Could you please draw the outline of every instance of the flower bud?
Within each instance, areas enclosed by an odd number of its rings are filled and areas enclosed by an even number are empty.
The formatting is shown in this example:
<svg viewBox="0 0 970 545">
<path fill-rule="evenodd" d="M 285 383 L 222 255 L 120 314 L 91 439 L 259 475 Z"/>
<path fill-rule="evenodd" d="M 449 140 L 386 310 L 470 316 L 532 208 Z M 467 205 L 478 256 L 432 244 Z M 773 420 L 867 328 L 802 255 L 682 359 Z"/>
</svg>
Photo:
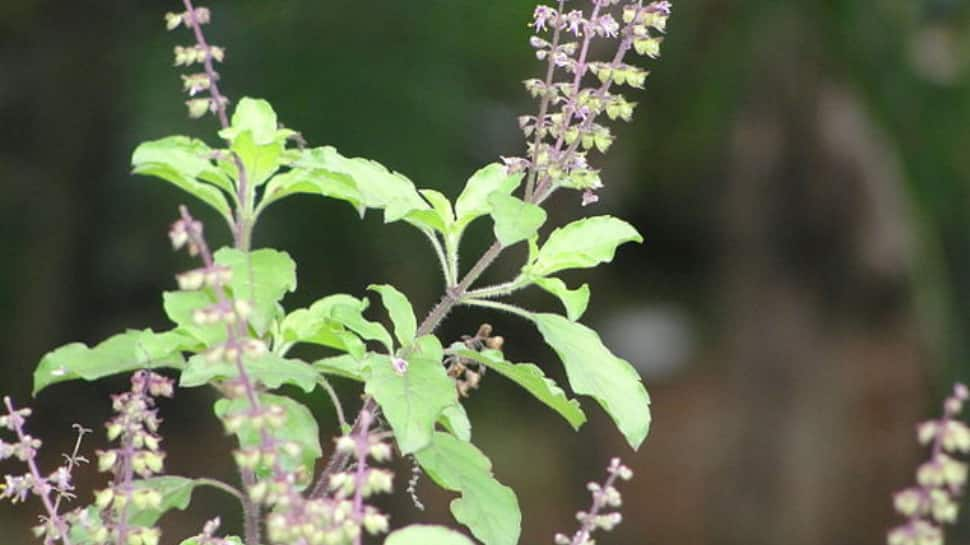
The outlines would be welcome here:
<svg viewBox="0 0 970 545">
<path fill-rule="evenodd" d="M 369 454 L 376 462 L 384 462 L 390 460 L 392 453 L 391 446 L 381 441 L 370 446 Z"/>
<path fill-rule="evenodd" d="M 370 534 L 377 534 L 387 532 L 389 527 L 388 517 L 377 513 L 367 513 L 363 519 L 363 524 L 366 531 Z"/>
<path fill-rule="evenodd" d="M 390 471 L 381 469 L 373 469 L 368 473 L 367 480 L 367 484 L 366 488 L 372 493 L 388 493 L 392 491 L 393 487 L 393 475 Z"/>
<path fill-rule="evenodd" d="M 115 493 L 113 489 L 109 488 L 95 492 L 95 505 L 102 511 L 107 509 L 111 504 L 115 497 Z"/>
<path fill-rule="evenodd" d="M 113 450 L 107 451 L 99 451 L 97 454 L 99 471 L 103 472 L 107 472 L 112 470 L 117 460 L 117 451 Z"/>
<path fill-rule="evenodd" d="M 123 430 L 122 426 L 117 423 L 110 423 L 106 426 L 107 432 L 107 437 L 109 441 L 114 441 L 119 437 Z"/>
<path fill-rule="evenodd" d="M 143 545 L 158 545 L 160 540 L 160 531 L 156 528 L 146 528 L 141 530 L 141 537 Z"/>
<path fill-rule="evenodd" d="M 259 482 L 248 488 L 248 494 L 251 500 L 256 503 L 262 503 L 266 499 L 268 490 L 268 486 L 266 482 Z"/>
</svg>

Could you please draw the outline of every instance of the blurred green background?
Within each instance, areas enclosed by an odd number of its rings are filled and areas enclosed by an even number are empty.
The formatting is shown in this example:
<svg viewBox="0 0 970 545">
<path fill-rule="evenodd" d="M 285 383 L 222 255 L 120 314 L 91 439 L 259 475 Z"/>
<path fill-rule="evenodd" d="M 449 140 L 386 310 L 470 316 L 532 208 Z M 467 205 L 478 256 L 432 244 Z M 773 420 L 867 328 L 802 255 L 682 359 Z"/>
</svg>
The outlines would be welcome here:
<svg viewBox="0 0 970 545">
<path fill-rule="evenodd" d="M 910 483 L 921 454 L 914 441 L 914 423 L 937 412 L 937 401 L 970 370 L 970 230 L 966 229 L 970 189 L 970 4 L 964 0 L 694 0 L 676 2 L 662 61 L 656 62 L 634 124 L 619 129 L 620 140 L 601 165 L 607 186 L 593 210 L 581 210 L 576 193 L 554 198 L 551 225 L 589 212 L 616 214 L 639 226 L 647 243 L 622 249 L 613 265 L 567 278 L 592 283 L 593 297 L 585 322 L 600 330 L 613 349 L 639 366 L 653 397 L 654 428 L 641 453 L 632 453 L 592 403 L 590 423 L 577 434 L 521 391 L 489 378 L 467 403 L 478 443 L 493 460 L 498 477 L 518 490 L 525 517 L 522 544 L 550 543 L 555 531 L 573 531 L 574 512 L 588 503 L 584 486 L 617 454 L 636 470 L 637 478 L 625 488 L 625 523 L 599 542 L 611 544 L 864 545 L 881 543 L 893 518 L 889 493 Z M 94 342 L 127 327 L 166 327 L 159 296 L 190 261 L 169 251 L 165 232 L 181 202 L 209 221 L 208 210 L 163 183 L 127 174 L 129 153 L 139 141 L 185 132 L 213 140 L 214 120 L 187 121 L 171 49 L 191 41 L 184 31 L 165 33 L 161 14 L 180 7 L 177 1 L 106 2 L 0 1 L 0 177 L 0 391 L 28 402 L 32 369 L 46 351 L 70 341 Z M 222 85 L 227 95 L 269 98 L 286 126 L 300 130 L 312 145 L 333 144 L 346 155 L 372 158 L 452 197 L 481 165 L 523 152 L 515 117 L 535 110 L 519 82 L 541 72 L 527 44 L 533 0 L 316 1 L 214 0 L 210 42 L 228 47 Z M 370 214 L 360 222 L 348 205 L 298 196 L 272 207 L 257 231 L 256 245 L 285 249 L 298 261 L 300 288 L 287 302 L 299 306 L 333 291 L 361 295 L 370 282 L 390 282 L 409 293 L 417 308 L 429 308 L 441 294 L 436 262 L 418 232 Z M 234 479 L 226 440 L 211 413 L 211 393 L 185 390 L 163 407 L 171 473 Z M 48 442 L 44 460 L 51 468 L 70 447 L 72 422 L 98 428 L 110 409 L 107 395 L 126 386 L 120 379 L 53 387 L 34 400 L 33 429 Z M 530 327 L 488 312 L 458 310 L 440 331 L 445 340 L 474 332 L 482 321 L 494 323 L 514 361 L 535 361 L 557 377 L 560 365 Z M 221 514 L 229 530 L 240 527 L 232 506 L 216 493 L 198 492 L 194 512 L 170 517 L 166 544 L 196 533 L 205 519 Z M 395 523 L 447 520 L 447 497 L 423 481 L 424 514 L 402 497 L 390 505 Z M 0 507 L 0 543 L 24 545 L 37 506 Z M 466 263 L 491 241 L 484 221 L 468 237 Z M 512 251 L 488 275 L 493 281 L 509 278 L 522 256 Z M 521 301 L 535 308 L 556 309 L 550 298 L 529 291 Z M 335 420 L 322 398 L 307 398 L 327 426 Z M 83 501 L 102 478 L 88 471 L 81 483 Z M 224 244 L 229 235 L 211 220 L 208 236 Z M 358 403 L 353 385 L 340 384 L 346 404 Z M 405 488 L 410 469 L 399 465 L 399 489 Z M 970 533 L 961 526 L 952 542 L 965 544 Z M 104 444 L 100 436 L 86 444 L 88 453 Z"/>
</svg>

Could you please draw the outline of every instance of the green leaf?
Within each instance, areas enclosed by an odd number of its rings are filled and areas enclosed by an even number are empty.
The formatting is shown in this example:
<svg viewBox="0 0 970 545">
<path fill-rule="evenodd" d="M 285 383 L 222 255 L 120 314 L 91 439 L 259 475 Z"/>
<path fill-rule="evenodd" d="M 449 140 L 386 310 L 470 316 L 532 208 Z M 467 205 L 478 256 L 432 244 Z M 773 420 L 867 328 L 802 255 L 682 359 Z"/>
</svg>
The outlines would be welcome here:
<svg viewBox="0 0 970 545">
<path fill-rule="evenodd" d="M 494 193 L 509 195 L 519 186 L 524 176 L 523 173 L 509 175 L 505 166 L 497 163 L 493 163 L 476 172 L 467 182 L 464 189 L 457 199 L 455 205 L 456 219 L 459 230 L 463 229 L 472 221 L 477 218 L 491 213 L 492 209 L 491 205 L 488 201 L 490 195 Z"/>
<path fill-rule="evenodd" d="M 407 346 L 414 340 L 417 328 L 417 323 L 412 306 L 405 295 L 391 285 L 370 285 L 368 289 L 379 293 L 383 304 L 387 310 L 394 325 L 395 335 L 402 346 Z"/>
<path fill-rule="evenodd" d="M 288 254 L 270 249 L 262 249 L 247 253 L 231 248 L 223 248 L 216 252 L 214 256 L 216 263 L 228 267 L 232 270 L 232 277 L 229 286 L 235 299 L 244 299 L 250 301 L 253 310 L 249 320 L 252 326 L 261 337 L 278 314 L 278 304 L 286 293 L 294 291 L 297 285 L 295 264 Z"/>
<path fill-rule="evenodd" d="M 302 487 L 308 485 L 312 477 L 316 460 L 323 455 L 319 440 L 319 430 L 316 420 L 310 411 L 302 404 L 288 397 L 270 394 L 260 394 L 260 401 L 263 406 L 272 405 L 281 407 L 286 412 L 286 422 L 282 427 L 273 431 L 273 437 L 279 441 L 298 444 L 301 452 L 296 458 L 280 448 L 277 458 L 284 471 L 295 471 L 299 468 L 303 469 L 302 474 L 303 478 L 298 484 Z M 243 398 L 233 400 L 223 399 L 216 402 L 214 408 L 216 415 L 223 420 L 229 415 L 244 414 L 250 409 L 249 401 Z M 265 428 L 244 424 L 237 433 L 241 448 L 258 447 L 261 443 L 261 431 Z M 257 473 L 262 477 L 270 475 L 270 467 L 259 467 Z"/>
<path fill-rule="evenodd" d="M 444 358 L 444 350 L 440 341 L 436 336 L 428 334 L 418 338 L 415 343 L 412 355 L 416 357 L 441 362 Z"/>
<path fill-rule="evenodd" d="M 433 206 L 428 210 L 414 210 L 408 214 L 406 221 L 420 228 L 440 232 L 447 235 L 450 232 L 455 221 L 454 214 L 450 201 L 444 195 L 437 191 L 426 189 L 420 191 L 421 195 Z"/>
<path fill-rule="evenodd" d="M 566 310 L 568 318 L 573 321 L 579 320 L 586 310 L 590 299 L 590 290 L 588 284 L 584 284 L 576 289 L 570 290 L 561 279 L 552 277 L 548 278 L 539 277 L 531 280 L 537 285 L 544 290 L 558 297 L 563 304 Z"/>
<path fill-rule="evenodd" d="M 492 216 L 495 222 L 494 233 L 503 246 L 508 246 L 535 236 L 538 230 L 547 219 L 547 214 L 543 209 L 533 204 L 525 202 L 513 196 L 503 194 L 495 191 L 488 199 L 488 203 L 492 206 Z"/>
<path fill-rule="evenodd" d="M 263 145 L 256 145 L 253 135 L 250 131 L 245 131 L 232 140 L 231 149 L 240 159 L 244 165 L 247 178 L 247 189 L 260 186 L 264 183 L 283 166 L 284 162 L 285 145 L 283 141 L 273 142 Z M 231 168 L 236 172 L 236 165 L 234 161 Z"/>
<path fill-rule="evenodd" d="M 383 344 L 389 354 L 394 352 L 393 341 L 390 335 L 381 323 L 366 320 L 363 316 L 362 312 L 366 305 L 362 307 L 354 305 L 344 304 L 337 304 L 332 308 L 331 315 L 333 320 L 347 327 L 361 337 L 365 339 L 379 342 Z"/>
<path fill-rule="evenodd" d="M 163 297 L 163 307 L 167 315 L 178 327 L 179 331 L 197 340 L 199 345 L 206 347 L 218 345 L 225 341 L 227 337 L 227 331 L 224 324 L 212 324 L 200 325 L 196 324 L 193 318 L 194 311 L 207 307 L 215 303 L 215 297 L 208 291 L 179 291 L 175 292 L 164 292 Z"/>
<path fill-rule="evenodd" d="M 313 391 L 317 385 L 318 375 L 314 367 L 302 361 L 293 359 L 285 359 L 273 353 L 266 353 L 257 357 L 244 359 L 244 366 L 249 376 L 271 389 L 279 388 L 284 384 L 290 384 L 298 387 L 308 393 Z M 208 384 L 216 380 L 232 379 L 238 377 L 238 368 L 234 362 L 228 362 L 223 359 L 213 362 L 208 361 L 204 355 L 197 355 L 189 359 L 188 364 L 181 374 L 180 387 L 196 387 Z"/>
<path fill-rule="evenodd" d="M 245 132 L 249 132 L 255 145 L 264 145 L 279 141 L 281 137 L 285 139 L 286 134 L 292 131 L 280 131 L 277 115 L 268 101 L 261 99 L 255 99 L 248 97 L 243 97 L 238 103 L 232 116 L 230 128 L 220 131 L 220 136 L 228 140 L 234 140 Z"/>
<path fill-rule="evenodd" d="M 414 210 L 426 210 L 430 207 L 421 196 L 412 182 L 401 174 L 389 171 L 386 167 L 374 161 L 360 158 L 347 158 L 341 155 L 333 147 L 324 147 L 305 151 L 302 157 L 297 163 L 297 167 L 313 170 L 316 176 L 338 178 L 333 183 L 352 183 L 361 199 L 361 203 L 368 208 L 383 209 L 385 213 L 385 222 L 390 223 L 403 219 Z M 342 198 L 338 194 L 331 197 Z M 349 201 L 357 207 L 358 203 Z"/>
<path fill-rule="evenodd" d="M 388 356 L 374 354 L 370 359 L 365 391 L 378 402 L 393 431 L 399 447 L 403 454 L 410 454 L 424 447 L 430 442 L 436 421 L 446 408 L 457 403 L 457 392 L 454 381 L 448 376 L 440 360 L 433 360 L 417 357 L 409 357 L 407 370 L 402 374 L 398 374 Z"/>
<path fill-rule="evenodd" d="M 392 532 L 385 541 L 383 545 L 475 545 L 472 541 L 460 533 L 444 527 L 427 525 L 412 525 Z"/>
<path fill-rule="evenodd" d="M 69 534 L 70 541 L 75 545 L 97 545 L 97 541 L 95 533 L 104 528 L 104 523 L 100 511 L 96 506 L 92 505 L 78 511 L 80 517 L 83 517 L 84 524 L 71 523 Z M 67 517 L 70 521 L 70 516 Z"/>
<path fill-rule="evenodd" d="M 578 401 L 568 398 L 565 392 L 536 365 L 529 363 L 514 364 L 504 360 L 501 352 L 490 350 L 480 352 L 468 350 L 460 350 L 455 352 L 458 356 L 479 362 L 519 385 L 540 401 L 561 415 L 573 428 L 578 430 L 580 426 L 586 422 L 586 416 L 582 410 Z"/>
<path fill-rule="evenodd" d="M 634 450 L 638 448 L 648 434 L 651 420 L 649 396 L 638 374 L 631 364 L 615 355 L 604 346 L 598 334 L 586 326 L 555 314 L 535 314 L 531 316 L 545 340 L 557 353 L 564 364 L 571 387 L 577 394 L 591 396 L 607 411 Z"/>
<path fill-rule="evenodd" d="M 325 374 L 334 375 L 362 382 L 365 380 L 365 367 L 363 362 L 358 359 L 348 355 L 342 355 L 340 356 L 330 357 L 315 361 L 312 365 L 318 371 Z"/>
<path fill-rule="evenodd" d="M 643 242 L 640 234 L 628 223 L 610 216 L 598 216 L 575 221 L 552 232 L 547 241 L 542 246 L 533 260 L 523 269 L 527 275 L 537 277 L 547 276 L 558 271 L 575 268 L 590 268 L 612 260 L 619 245 L 630 241 Z"/>
<path fill-rule="evenodd" d="M 219 132 L 221 136 L 230 141 L 230 148 L 243 163 L 247 174 L 246 187 L 250 190 L 261 185 L 281 167 L 296 158 L 298 154 L 286 154 L 286 140 L 294 131 L 279 128 L 277 116 L 271 105 L 266 100 L 244 97 L 238 104 L 232 117 L 231 127 Z M 239 178 L 235 161 L 227 161 L 227 166 L 234 175 Z"/>
<path fill-rule="evenodd" d="M 153 527 L 165 513 L 173 509 L 186 510 L 190 504 L 193 491 L 196 486 L 195 480 L 174 476 L 160 476 L 147 479 L 133 481 L 134 490 L 151 489 L 161 494 L 162 502 L 159 507 L 140 509 L 132 502 L 129 507 L 128 515 L 130 524 L 137 527 Z"/>
<path fill-rule="evenodd" d="M 455 222 L 455 214 L 451 203 L 445 195 L 437 191 L 428 189 L 423 189 L 419 192 L 431 205 L 433 209 L 441 220 L 446 229 Z"/>
<path fill-rule="evenodd" d="M 287 172 L 274 176 L 266 186 L 260 206 L 260 211 L 270 204 L 293 194 L 314 194 L 345 201 L 349 203 L 362 215 L 366 207 L 363 203 L 364 199 L 351 178 L 322 170 L 303 168 L 295 168 Z"/>
<path fill-rule="evenodd" d="M 281 325 L 281 331 L 285 342 L 295 343 L 299 342 L 323 345 L 347 352 L 359 360 L 364 357 L 366 347 L 361 339 L 333 317 L 333 310 L 338 305 L 343 305 L 363 311 L 368 306 L 367 302 L 345 294 L 337 294 L 320 299 L 308 308 L 295 310 L 285 317 Z"/>
<path fill-rule="evenodd" d="M 213 151 L 201 141 L 181 136 L 173 136 L 159 140 L 146 142 L 138 146 L 132 156 L 133 173 L 152 176 L 168 181 L 213 207 L 230 223 L 232 216 L 230 206 L 220 188 L 230 193 L 234 191 L 232 183 L 209 159 Z M 207 181 L 214 185 L 200 181 L 200 179 Z"/>
<path fill-rule="evenodd" d="M 464 441 L 471 441 L 471 423 L 464 407 L 460 402 L 448 407 L 442 413 L 440 423 L 451 433 L 456 437 Z"/>
<path fill-rule="evenodd" d="M 517 545 L 521 530 L 521 514 L 516 496 L 512 489 L 499 483 L 492 474 L 491 464 L 487 457 L 473 445 L 445 433 L 435 432 L 431 445 L 415 453 L 419 463 L 432 480 L 444 489 L 460 493 L 462 497 L 451 502 L 451 511 L 457 520 L 468 527 L 476 538 L 488 545 Z"/>
<path fill-rule="evenodd" d="M 94 347 L 89 347 L 81 343 L 72 343 L 61 347 L 44 356 L 35 370 L 33 396 L 52 384 L 79 379 L 90 381 L 117 374 L 147 368 L 152 369 L 166 367 L 180 369 L 186 364 L 180 351 L 185 344 L 191 344 L 191 340 L 176 332 L 155 333 L 150 330 L 139 331 L 131 330 L 109 338 Z"/>
</svg>

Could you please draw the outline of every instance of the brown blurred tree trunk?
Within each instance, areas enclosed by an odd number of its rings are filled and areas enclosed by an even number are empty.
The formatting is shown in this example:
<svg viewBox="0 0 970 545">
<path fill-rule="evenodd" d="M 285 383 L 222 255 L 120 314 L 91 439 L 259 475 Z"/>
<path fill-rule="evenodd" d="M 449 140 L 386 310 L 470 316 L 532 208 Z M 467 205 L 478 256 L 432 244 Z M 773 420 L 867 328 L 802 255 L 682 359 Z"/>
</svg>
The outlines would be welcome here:
<svg viewBox="0 0 970 545">
<path fill-rule="evenodd" d="M 821 75 L 820 55 L 812 47 L 816 30 L 793 18 L 776 21 L 762 39 L 762 50 L 754 59 L 752 92 L 734 127 L 732 160 L 723 201 L 725 224 L 723 286 L 729 377 L 726 399 L 733 400 L 727 429 L 719 491 L 707 506 L 713 522 L 707 542 L 744 545 L 880 544 L 891 518 L 890 485 L 906 483 L 914 462 L 913 425 L 923 412 L 925 385 L 921 369 L 925 364 L 912 303 L 912 229 L 899 167 L 891 149 L 853 93 Z"/>
</svg>

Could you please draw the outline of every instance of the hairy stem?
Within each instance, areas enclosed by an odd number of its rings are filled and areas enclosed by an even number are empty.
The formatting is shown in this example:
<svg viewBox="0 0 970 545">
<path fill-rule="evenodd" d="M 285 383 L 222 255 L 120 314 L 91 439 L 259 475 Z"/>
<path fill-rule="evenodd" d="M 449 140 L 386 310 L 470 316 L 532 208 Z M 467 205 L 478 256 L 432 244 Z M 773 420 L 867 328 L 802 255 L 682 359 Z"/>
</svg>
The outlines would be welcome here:
<svg viewBox="0 0 970 545">
<path fill-rule="evenodd" d="M 488 298 L 506 296 L 528 285 L 527 281 L 518 278 L 508 282 L 477 289 L 466 292 L 466 296 L 472 298 Z"/>
<path fill-rule="evenodd" d="M 510 304 L 493 301 L 469 298 L 461 300 L 461 304 L 471 306 L 475 306 L 505 311 L 522 317 L 528 320 L 531 320 L 531 314 L 523 308 Z"/>
<path fill-rule="evenodd" d="M 440 264 L 444 278 L 445 287 L 449 287 L 453 285 L 455 281 L 449 262 L 441 243 L 435 233 L 426 229 L 420 229 L 422 233 L 426 236 L 433 247 Z"/>
</svg>

